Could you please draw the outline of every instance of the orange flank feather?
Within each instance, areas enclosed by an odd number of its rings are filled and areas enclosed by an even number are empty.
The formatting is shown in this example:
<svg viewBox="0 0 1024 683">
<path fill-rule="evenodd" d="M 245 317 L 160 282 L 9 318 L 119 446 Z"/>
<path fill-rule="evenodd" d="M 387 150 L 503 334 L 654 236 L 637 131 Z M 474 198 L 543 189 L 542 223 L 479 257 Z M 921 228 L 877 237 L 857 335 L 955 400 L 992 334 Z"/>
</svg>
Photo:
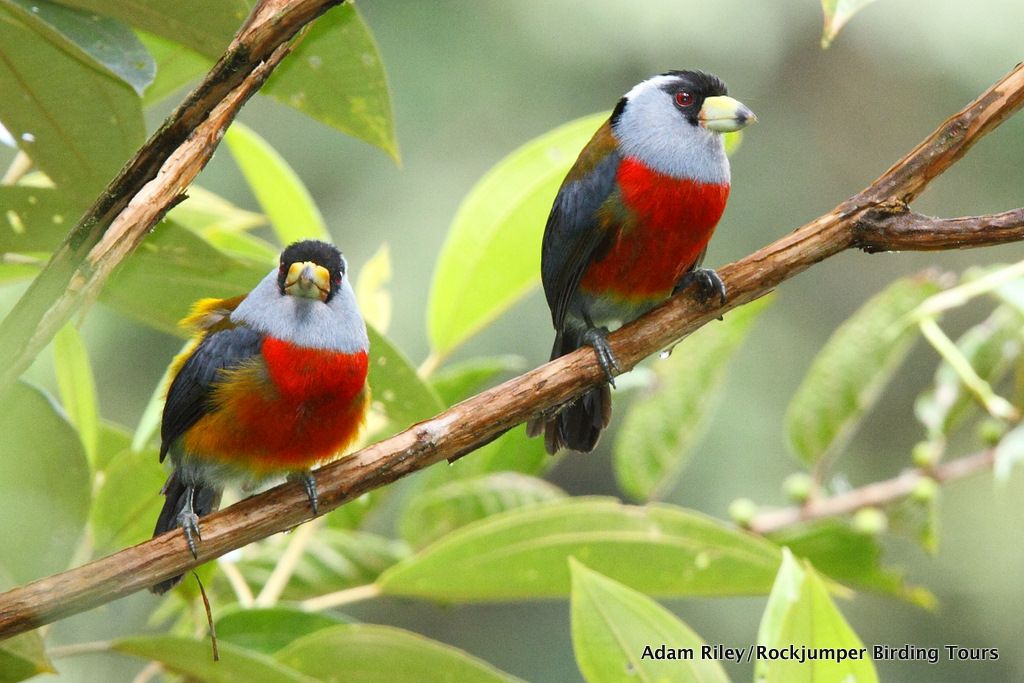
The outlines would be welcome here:
<svg viewBox="0 0 1024 683">
<path fill-rule="evenodd" d="M 188 452 L 236 466 L 258 476 L 289 470 L 306 469 L 342 454 L 355 441 L 365 421 L 371 393 L 365 382 L 369 361 L 365 351 L 351 354 L 328 350 L 304 348 L 268 337 L 263 343 L 261 356 L 254 357 L 237 368 L 224 373 L 224 379 L 213 391 L 210 412 L 203 416 L 183 437 L 183 445 Z"/>
<path fill-rule="evenodd" d="M 729 184 L 712 184 L 669 177 L 648 169 L 638 161 L 627 158 L 622 161 L 618 170 L 617 181 L 626 218 L 621 215 L 607 216 L 606 222 L 621 224 L 608 247 L 588 269 L 579 286 L 581 291 L 624 300 L 648 300 L 666 298 L 680 278 L 695 265 L 707 245 L 724 210 L 729 192 Z"/>
</svg>

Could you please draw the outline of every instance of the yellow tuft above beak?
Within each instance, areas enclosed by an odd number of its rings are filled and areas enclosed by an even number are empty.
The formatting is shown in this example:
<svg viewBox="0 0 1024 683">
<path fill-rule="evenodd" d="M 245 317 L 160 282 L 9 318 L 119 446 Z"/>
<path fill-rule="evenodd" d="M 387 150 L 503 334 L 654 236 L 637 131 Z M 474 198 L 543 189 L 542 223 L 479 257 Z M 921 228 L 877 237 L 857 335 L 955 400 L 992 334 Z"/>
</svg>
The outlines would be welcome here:
<svg viewBox="0 0 1024 683">
<path fill-rule="evenodd" d="M 706 97 L 699 113 L 700 124 L 706 128 L 718 132 L 733 132 L 741 129 L 751 123 L 756 121 L 756 117 L 750 109 L 734 98 L 727 96 Z"/>
<path fill-rule="evenodd" d="M 331 290 L 331 280 L 329 271 L 324 267 L 310 261 L 291 263 L 286 277 L 284 289 L 286 294 L 325 301 Z"/>
</svg>

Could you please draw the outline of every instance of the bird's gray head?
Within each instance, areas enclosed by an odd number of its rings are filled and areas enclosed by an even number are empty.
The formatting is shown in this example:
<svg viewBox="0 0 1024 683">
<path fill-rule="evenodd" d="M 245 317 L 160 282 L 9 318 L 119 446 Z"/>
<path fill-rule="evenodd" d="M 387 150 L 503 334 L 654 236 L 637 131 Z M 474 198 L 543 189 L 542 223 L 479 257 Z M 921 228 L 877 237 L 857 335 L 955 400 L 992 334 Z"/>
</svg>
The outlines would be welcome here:
<svg viewBox="0 0 1024 683">
<path fill-rule="evenodd" d="M 620 100 L 611 117 L 612 132 L 618 140 L 622 156 L 634 158 L 653 170 L 677 178 L 686 178 L 709 183 L 729 183 L 729 165 L 724 150 L 721 133 L 738 130 L 757 119 L 750 109 L 728 95 L 726 86 L 718 77 L 698 71 L 672 71 L 651 78 L 635 86 Z"/>
</svg>

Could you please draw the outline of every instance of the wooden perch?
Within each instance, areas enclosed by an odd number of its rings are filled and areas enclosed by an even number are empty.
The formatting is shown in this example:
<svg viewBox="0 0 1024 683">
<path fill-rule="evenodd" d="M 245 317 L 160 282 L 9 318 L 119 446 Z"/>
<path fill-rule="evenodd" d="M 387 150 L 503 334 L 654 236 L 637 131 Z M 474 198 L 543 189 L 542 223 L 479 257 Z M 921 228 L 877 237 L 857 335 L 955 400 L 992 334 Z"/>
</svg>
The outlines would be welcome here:
<svg viewBox="0 0 1024 683">
<path fill-rule="evenodd" d="M 827 214 L 753 254 L 718 271 L 730 295 L 725 306 L 703 309 L 684 293 L 608 336 L 612 348 L 625 371 L 729 310 L 760 297 L 812 265 L 851 247 L 868 251 L 952 249 L 1000 244 L 1024 239 L 1024 209 L 997 215 L 950 220 L 934 219 L 908 212 L 907 204 L 981 138 L 1024 105 L 1024 66 L 1020 66 L 949 121 L 872 185 Z M 441 460 L 452 461 L 484 445 L 529 418 L 578 396 L 605 379 L 593 351 L 586 347 L 475 396 L 434 417 L 317 471 L 320 507 L 325 512 Z M 311 511 L 304 491 L 298 484 L 285 484 L 203 519 L 199 559 L 193 559 L 180 532 L 171 532 L 78 568 L 0 594 L 0 638 L 19 633 L 125 596 L 252 542 L 292 527 L 308 519 Z"/>
</svg>

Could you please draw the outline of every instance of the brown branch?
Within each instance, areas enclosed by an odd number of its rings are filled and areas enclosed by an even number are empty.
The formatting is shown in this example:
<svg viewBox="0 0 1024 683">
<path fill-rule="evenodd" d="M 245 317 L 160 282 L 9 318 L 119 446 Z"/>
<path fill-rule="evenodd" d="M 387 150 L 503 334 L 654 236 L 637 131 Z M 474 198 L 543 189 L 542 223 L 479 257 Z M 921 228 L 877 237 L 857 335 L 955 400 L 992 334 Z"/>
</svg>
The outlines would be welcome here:
<svg viewBox="0 0 1024 683">
<path fill-rule="evenodd" d="M 184 191 L 213 154 L 222 134 L 243 104 L 255 93 L 289 50 L 288 43 L 301 28 L 343 0 L 261 0 L 225 52 L 193 93 L 178 107 L 113 180 L 53 254 L 49 261 L 0 326 L 0 394 L 19 376 L 76 310 L 92 301 L 114 268 L 125 258 L 172 205 L 183 198 Z M 139 199 L 144 191 L 154 204 L 147 208 Z"/>
<path fill-rule="evenodd" d="M 797 523 L 848 514 L 863 508 L 882 506 L 910 495 L 921 480 L 929 478 L 939 483 L 957 480 L 991 469 L 995 460 L 995 450 L 991 449 L 972 455 L 956 459 L 933 468 L 908 470 L 889 480 L 872 483 L 845 493 L 810 501 L 802 506 L 768 511 L 756 515 L 746 528 L 757 533 L 766 534 Z"/>
<path fill-rule="evenodd" d="M 876 209 L 865 212 L 857 226 L 856 246 L 870 253 L 885 251 L 928 251 L 967 248 L 1019 241 L 1024 239 L 1024 207 L 999 214 L 949 219 L 934 218 L 910 211 L 904 204 L 893 209 L 887 210 Z"/>
<path fill-rule="evenodd" d="M 609 336 L 609 343 L 625 370 L 725 312 L 761 296 L 808 267 L 846 249 L 870 244 L 874 250 L 905 249 L 912 240 L 905 231 L 883 231 L 869 240 L 865 235 L 871 222 L 885 219 L 885 214 L 904 213 L 903 203 L 921 192 L 928 183 L 955 162 L 971 145 L 1024 104 L 1024 68 L 1023 64 L 943 126 L 869 188 L 822 217 L 719 272 L 729 292 L 728 303 L 706 310 L 682 294 Z M 285 484 L 203 519 L 199 559 L 193 559 L 180 532 L 172 532 L 75 569 L 0 594 L 0 639 L 122 597 L 233 550 L 306 521 L 310 513 L 306 495 L 298 484 Z M 452 461 L 490 441 L 517 424 L 569 400 L 604 380 L 603 373 L 591 349 L 581 349 L 471 398 L 433 418 L 317 471 L 321 510 L 325 512 L 420 469 L 445 459 Z M 1003 231 L 994 225 L 981 226 L 969 246 L 1003 243 Z M 948 240 L 946 248 L 965 246 Z"/>
</svg>

